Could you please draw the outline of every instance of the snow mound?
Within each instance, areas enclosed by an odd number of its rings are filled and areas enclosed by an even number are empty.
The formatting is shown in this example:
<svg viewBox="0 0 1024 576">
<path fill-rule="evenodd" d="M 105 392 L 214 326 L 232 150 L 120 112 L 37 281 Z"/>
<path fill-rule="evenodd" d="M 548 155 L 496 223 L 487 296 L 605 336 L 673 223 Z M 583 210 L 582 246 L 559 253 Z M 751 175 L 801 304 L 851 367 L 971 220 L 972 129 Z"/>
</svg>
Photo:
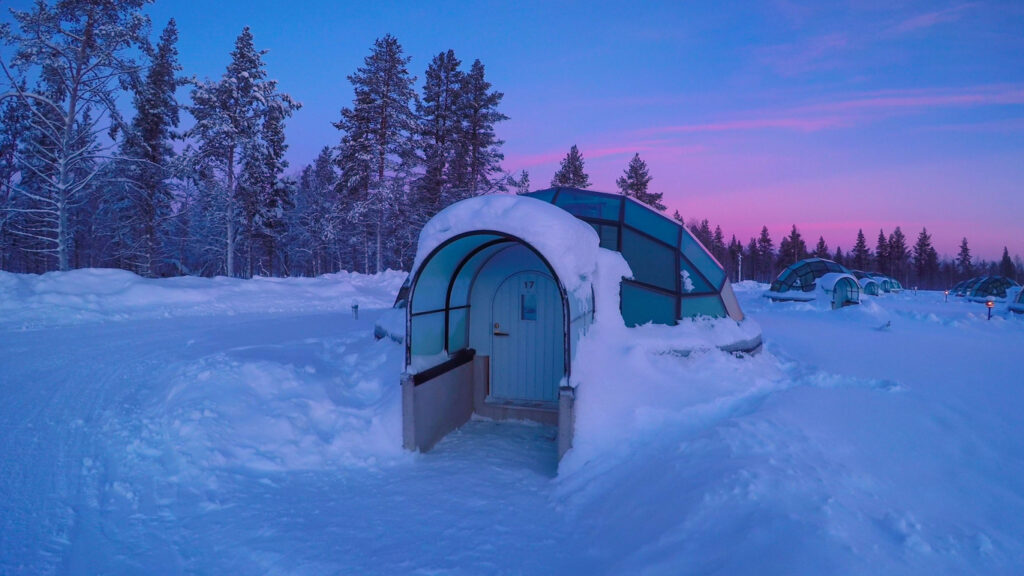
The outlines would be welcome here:
<svg viewBox="0 0 1024 576">
<path fill-rule="evenodd" d="M 420 234 L 416 258 L 412 269 L 417 270 L 431 252 L 446 241 L 460 234 L 490 230 L 512 235 L 528 243 L 540 252 L 552 267 L 567 290 L 576 293 L 581 299 L 589 293 L 589 281 L 594 272 L 594 265 L 599 247 L 599 238 L 591 226 L 552 204 L 529 197 L 506 195 L 493 195 L 471 198 L 451 205 L 434 216 L 424 227 Z"/>
<path fill-rule="evenodd" d="M 329 311 L 349 310 L 355 304 L 365 309 L 389 307 L 406 274 L 400 271 L 387 271 L 375 276 L 344 272 L 309 278 L 278 278 L 258 277 L 248 280 L 223 277 L 208 278 L 190 277 L 147 279 L 126 271 L 111 269 L 81 269 L 67 272 L 52 272 L 41 275 L 25 275 L 0 272 L 0 324 L 20 324 L 26 328 L 87 322 L 183 316 L 255 313 Z"/>
<path fill-rule="evenodd" d="M 205 357 L 180 368 L 171 378 L 167 392 L 149 407 L 150 427 L 166 438 L 157 449 L 172 449 L 178 459 L 197 472 L 221 468 L 268 472 L 375 466 L 407 456 L 401 447 L 400 389 L 394 381 L 402 350 L 390 340 L 376 342 L 366 335 L 353 335 L 339 340 L 314 340 L 286 345 L 242 347 Z"/>
<path fill-rule="evenodd" d="M 651 324 L 626 328 L 618 305 L 620 278 L 632 276 L 628 265 L 619 253 L 600 248 L 598 271 L 594 282 L 595 322 L 579 341 L 573 366 L 572 385 L 581 389 L 577 396 L 574 445 L 560 467 L 560 473 L 572 473 L 591 460 L 603 459 L 613 462 L 637 442 L 646 442 L 652 430 L 656 430 L 667 420 L 698 426 L 726 416 L 749 399 L 779 387 L 780 373 L 773 359 L 759 356 L 738 358 L 719 348 L 739 342 L 753 342 L 761 337 L 761 327 L 749 316 L 741 322 L 726 318 L 700 318 L 682 321 L 674 326 Z"/>
</svg>

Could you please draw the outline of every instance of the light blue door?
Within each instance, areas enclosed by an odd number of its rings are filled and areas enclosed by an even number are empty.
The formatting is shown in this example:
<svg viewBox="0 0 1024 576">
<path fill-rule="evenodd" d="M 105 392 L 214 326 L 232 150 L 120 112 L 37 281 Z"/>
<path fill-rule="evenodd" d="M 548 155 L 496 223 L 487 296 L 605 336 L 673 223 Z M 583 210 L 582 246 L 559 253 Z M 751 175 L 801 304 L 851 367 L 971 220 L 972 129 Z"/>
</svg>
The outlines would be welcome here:
<svg viewBox="0 0 1024 576">
<path fill-rule="evenodd" d="M 528 271 L 517 273 L 504 280 L 495 293 L 492 308 L 492 327 L 491 373 L 489 401 L 528 405 L 556 404 L 557 400 L 558 384 L 564 373 L 564 346 L 562 302 L 556 284 L 550 276 L 539 272 Z"/>
</svg>

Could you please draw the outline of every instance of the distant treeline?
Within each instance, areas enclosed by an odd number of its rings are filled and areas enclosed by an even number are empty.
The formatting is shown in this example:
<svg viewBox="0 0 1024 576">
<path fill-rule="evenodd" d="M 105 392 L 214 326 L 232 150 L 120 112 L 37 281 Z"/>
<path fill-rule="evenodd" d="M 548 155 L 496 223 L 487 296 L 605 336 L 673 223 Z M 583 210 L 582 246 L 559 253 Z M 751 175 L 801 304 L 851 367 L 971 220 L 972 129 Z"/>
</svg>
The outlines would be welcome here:
<svg viewBox="0 0 1024 576">
<path fill-rule="evenodd" d="M 367 272 L 409 268 L 421 226 L 444 206 L 464 198 L 496 192 L 528 192 L 528 173 L 502 171 L 502 144 L 494 125 L 508 119 L 499 109 L 504 94 L 491 88 L 479 59 L 466 68 L 451 50 L 441 51 L 428 63 L 420 92 L 408 68 L 411 60 L 393 35 L 377 39 L 361 67 L 348 77 L 353 89 L 351 105 L 340 109 L 337 144 L 325 147 L 297 176 L 287 176 L 285 123 L 301 105 L 271 81 L 249 28 L 242 29 L 224 74 L 216 81 L 185 76 L 178 62 L 176 24 L 171 19 L 152 44 L 150 20 L 141 13 L 145 0 L 50 2 L 12 11 L 13 23 L 1 26 L 0 91 L 0 270 L 35 273 L 84 267 L 117 267 L 149 277 L 179 275 L 314 275 L 344 270 Z M 973 262 L 965 237 L 955 261 L 940 260 L 925 229 L 911 247 L 900 228 L 879 237 L 872 250 L 861 232 L 851 251 L 830 250 L 823 238 L 810 250 L 795 226 L 776 248 L 766 228 L 745 245 L 705 220 L 687 224 L 728 270 L 732 278 L 770 281 L 784 266 L 809 255 L 828 257 L 854 268 L 885 272 L 909 286 L 938 289 L 980 272 L 1023 277 L 1024 263 L 1006 252 L 999 263 Z M 649 191 L 651 176 L 637 153 L 617 181 L 619 191 L 664 212 L 662 194 Z M 573 145 L 551 182 L 553 186 L 590 187 L 581 152 Z M 190 87 L 189 102 L 177 102 L 176 90 Z M 116 103 L 131 101 L 131 115 L 123 114 Z M 179 129 L 183 113 L 191 118 L 188 128 Z"/>
<path fill-rule="evenodd" d="M 741 279 L 770 283 L 783 269 L 799 260 L 810 257 L 818 257 L 833 260 L 851 269 L 882 273 L 899 280 L 904 287 L 926 289 L 945 289 L 964 279 L 979 275 L 1003 275 L 1019 281 L 1024 279 L 1024 262 L 1019 255 L 1012 258 L 1005 246 L 1000 261 L 974 260 L 966 237 L 962 239 L 957 256 L 953 259 L 939 257 L 932 243 L 931 234 L 923 227 L 912 246 L 898 225 L 888 236 L 881 229 L 872 249 L 862 230 L 859 230 L 852 249 L 845 253 L 839 245 L 832 251 L 824 238 L 820 236 L 815 246 L 810 248 L 795 225 L 776 247 L 767 228 L 763 226 L 759 236 L 751 239 L 744 245 L 733 235 L 727 244 L 719 225 L 712 230 L 707 219 L 688 223 L 689 228 L 725 267 L 734 281 Z"/>
</svg>

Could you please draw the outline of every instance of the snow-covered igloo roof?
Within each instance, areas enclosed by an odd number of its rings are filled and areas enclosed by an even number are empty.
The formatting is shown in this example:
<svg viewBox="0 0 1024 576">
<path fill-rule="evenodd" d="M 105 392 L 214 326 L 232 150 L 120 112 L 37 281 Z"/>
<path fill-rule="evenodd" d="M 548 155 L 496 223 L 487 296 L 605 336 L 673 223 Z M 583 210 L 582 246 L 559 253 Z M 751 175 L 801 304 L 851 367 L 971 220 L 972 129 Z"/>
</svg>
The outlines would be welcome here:
<svg viewBox="0 0 1024 576">
<path fill-rule="evenodd" d="M 490 232 L 496 237 L 504 236 L 518 239 L 535 249 L 550 266 L 567 291 L 582 297 L 590 290 L 590 283 L 596 267 L 599 239 L 593 228 L 564 211 L 549 204 L 526 196 L 493 195 L 470 198 L 449 206 L 433 217 L 421 231 L 417 252 L 412 269 L 415 273 L 436 250 L 443 245 L 469 235 L 479 236 L 477 243 Z"/>
</svg>

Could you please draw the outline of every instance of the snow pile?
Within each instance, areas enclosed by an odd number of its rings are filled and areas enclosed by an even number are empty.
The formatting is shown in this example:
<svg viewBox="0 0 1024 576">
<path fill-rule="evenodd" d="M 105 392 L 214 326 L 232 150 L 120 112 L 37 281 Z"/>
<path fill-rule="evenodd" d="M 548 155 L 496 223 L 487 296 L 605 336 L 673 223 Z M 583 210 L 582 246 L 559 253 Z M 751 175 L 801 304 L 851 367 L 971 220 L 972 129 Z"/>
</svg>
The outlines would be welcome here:
<svg viewBox="0 0 1024 576">
<path fill-rule="evenodd" d="M 559 472 L 569 475 L 592 460 L 603 459 L 608 463 L 630 451 L 634 442 L 645 442 L 650 431 L 664 426 L 666 421 L 701 426 L 722 417 L 749 399 L 781 386 L 773 359 L 758 356 L 739 359 L 718 349 L 732 343 L 755 340 L 762 334 L 759 325 L 749 318 L 739 323 L 729 318 L 684 320 L 675 326 L 650 324 L 626 328 L 619 309 L 620 279 L 633 275 L 620 253 L 600 248 L 598 270 L 594 281 L 595 321 L 579 342 L 573 366 L 572 385 L 577 387 L 576 424 L 573 449 L 563 461 Z"/>
<path fill-rule="evenodd" d="M 25 327 L 86 322 L 179 316 L 288 312 L 293 313 L 329 310 L 350 310 L 354 304 L 363 309 L 389 307 L 406 274 L 402 271 L 389 271 L 373 276 L 344 272 L 311 278 L 276 278 L 258 277 L 251 279 L 183 277 L 163 279 L 146 279 L 127 271 L 112 269 L 81 269 L 67 272 L 53 272 L 40 275 L 22 275 L 0 272 L 0 323 L 20 323 Z"/>
<path fill-rule="evenodd" d="M 373 466 L 408 455 L 401 450 L 400 387 L 396 385 L 394 369 L 401 361 L 401 348 L 388 341 L 375 342 L 367 337 L 350 334 L 344 339 L 319 340 L 313 339 L 288 345 L 243 347 L 205 357 L 181 367 L 169 380 L 169 390 L 149 407 L 150 428 L 167 434 L 165 448 L 190 461 L 198 471 L 219 468 L 276 471 L 336 468 L 340 466 Z"/>
<path fill-rule="evenodd" d="M 417 270 L 431 252 L 449 239 L 463 233 L 490 230 L 512 235 L 531 245 L 544 256 L 568 291 L 573 292 L 581 299 L 589 295 L 589 283 L 599 247 L 599 238 L 591 226 L 552 204 L 532 198 L 512 195 L 492 195 L 472 198 L 461 201 L 446 208 L 432 218 L 421 231 L 413 270 Z"/>
</svg>

